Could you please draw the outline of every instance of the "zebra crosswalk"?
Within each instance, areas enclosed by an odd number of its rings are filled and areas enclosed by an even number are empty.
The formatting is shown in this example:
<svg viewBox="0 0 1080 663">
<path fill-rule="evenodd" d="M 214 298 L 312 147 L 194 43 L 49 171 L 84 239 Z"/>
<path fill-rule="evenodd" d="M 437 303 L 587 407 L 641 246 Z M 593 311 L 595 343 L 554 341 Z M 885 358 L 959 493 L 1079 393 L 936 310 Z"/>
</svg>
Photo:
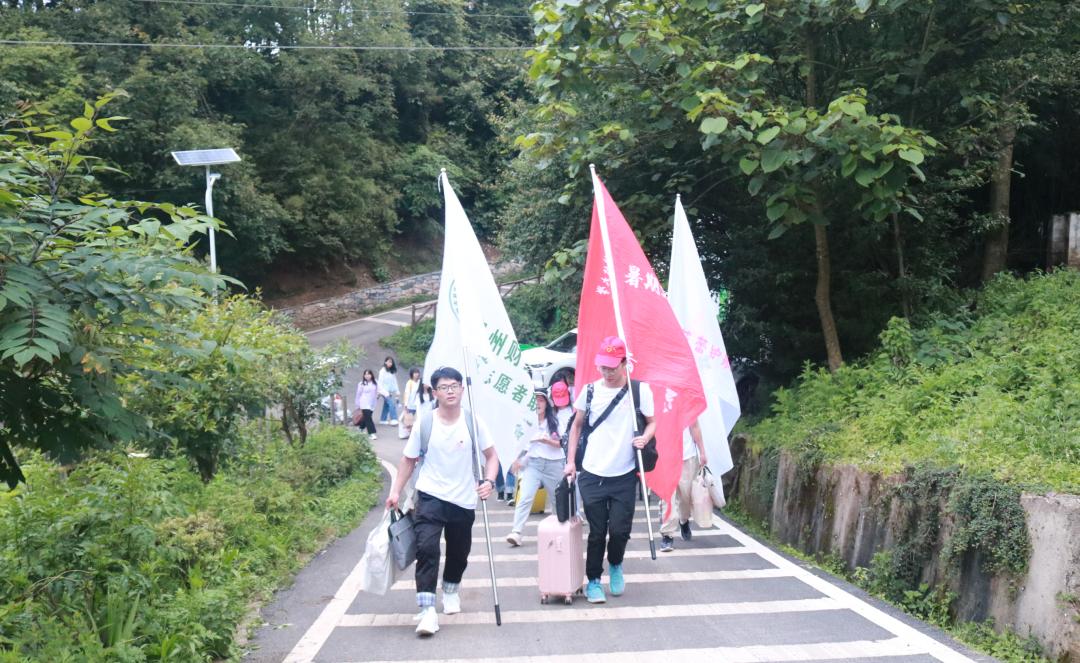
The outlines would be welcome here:
<svg viewBox="0 0 1080 663">
<path fill-rule="evenodd" d="M 841 587 L 782 556 L 720 518 L 710 529 L 695 529 L 689 543 L 676 538 L 676 550 L 651 559 L 642 514 L 638 514 L 624 563 L 626 593 L 597 606 L 578 598 L 573 605 L 541 605 L 538 588 L 535 526 L 544 516 L 531 516 L 522 547 L 510 547 L 502 538 L 510 529 L 513 509 L 493 502 L 489 511 L 493 559 L 498 582 L 502 626 L 495 625 L 487 554 L 478 513 L 472 556 L 460 587 L 463 613 L 440 616 L 441 631 L 430 639 L 414 636 L 416 606 L 411 569 L 401 576 L 384 597 L 360 593 L 355 571 L 325 604 L 284 660 L 289 663 L 358 663 L 369 661 L 507 662 L 568 661 L 587 656 L 590 663 L 669 660 L 735 663 L 835 661 L 870 663 L 970 663 L 972 659 L 959 647 L 933 637 L 857 597 Z"/>
</svg>

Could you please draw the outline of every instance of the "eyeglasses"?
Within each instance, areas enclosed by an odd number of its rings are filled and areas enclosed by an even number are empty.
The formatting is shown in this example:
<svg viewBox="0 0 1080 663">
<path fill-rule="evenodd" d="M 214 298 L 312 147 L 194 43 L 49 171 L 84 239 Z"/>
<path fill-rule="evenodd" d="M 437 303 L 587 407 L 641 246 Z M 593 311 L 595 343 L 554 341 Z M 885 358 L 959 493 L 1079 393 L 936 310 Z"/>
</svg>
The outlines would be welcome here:
<svg viewBox="0 0 1080 663">
<path fill-rule="evenodd" d="M 462 385 L 459 383 L 455 383 L 451 384 L 446 384 L 440 385 L 436 388 L 438 392 L 445 393 L 456 393 L 462 389 Z"/>
</svg>

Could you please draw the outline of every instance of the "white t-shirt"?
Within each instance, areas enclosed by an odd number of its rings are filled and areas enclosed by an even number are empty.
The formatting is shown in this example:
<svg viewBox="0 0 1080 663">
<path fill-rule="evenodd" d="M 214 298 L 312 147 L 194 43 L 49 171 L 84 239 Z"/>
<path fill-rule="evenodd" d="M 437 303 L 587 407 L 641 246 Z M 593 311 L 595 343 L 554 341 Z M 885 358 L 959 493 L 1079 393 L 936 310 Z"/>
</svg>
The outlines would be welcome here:
<svg viewBox="0 0 1080 663">
<path fill-rule="evenodd" d="M 476 481 L 474 476 L 475 456 L 463 410 L 456 423 L 449 425 L 440 422 L 437 411 L 432 414 L 432 430 L 426 455 L 418 471 L 415 489 L 466 509 L 476 509 Z M 421 449 L 421 422 L 416 421 L 402 454 L 409 458 L 419 458 Z M 477 419 L 477 444 L 482 452 L 492 447 L 491 437 L 482 420 Z"/>
<path fill-rule="evenodd" d="M 628 391 L 613 411 L 589 436 L 581 468 L 594 475 L 608 477 L 620 476 L 634 470 L 636 454 L 632 444 L 635 414 L 631 404 L 632 394 L 628 384 Z M 606 388 L 602 379 L 593 383 L 593 396 L 590 407 L 590 425 L 598 419 L 621 388 Z M 647 383 L 641 382 L 639 408 L 646 417 L 654 416 L 653 394 Z M 583 387 L 574 404 L 573 408 L 585 412 L 588 389 Z"/>
<path fill-rule="evenodd" d="M 683 460 L 694 458 L 698 456 L 697 446 L 694 441 L 690 432 L 690 427 L 683 430 Z"/>
<path fill-rule="evenodd" d="M 568 423 L 574 412 L 574 408 L 569 405 L 568 406 L 561 408 L 557 411 L 556 417 L 558 422 L 558 431 L 560 436 L 564 435 L 568 433 Z"/>
<path fill-rule="evenodd" d="M 527 457 L 532 458 L 551 460 L 562 460 L 565 458 L 564 453 L 560 446 L 553 446 L 547 443 L 538 441 L 531 441 L 529 447 Z M 550 434 L 545 421 L 536 425 L 534 438 L 541 437 L 550 439 Z"/>
</svg>

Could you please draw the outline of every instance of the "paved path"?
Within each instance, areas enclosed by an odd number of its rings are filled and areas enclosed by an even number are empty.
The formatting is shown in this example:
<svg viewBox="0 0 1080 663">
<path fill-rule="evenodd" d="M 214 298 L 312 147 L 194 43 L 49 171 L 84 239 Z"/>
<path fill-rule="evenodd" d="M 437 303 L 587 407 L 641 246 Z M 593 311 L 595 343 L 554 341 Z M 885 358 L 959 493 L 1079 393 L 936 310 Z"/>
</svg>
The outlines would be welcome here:
<svg viewBox="0 0 1080 663">
<path fill-rule="evenodd" d="M 910 663 L 990 661 L 959 646 L 934 629 L 910 618 L 819 571 L 781 555 L 719 518 L 711 530 L 695 530 L 692 542 L 676 541 L 676 550 L 650 560 L 643 510 L 639 507 L 625 564 L 628 588 L 622 597 L 610 597 L 605 605 L 590 605 L 580 598 L 572 605 L 540 605 L 535 576 L 537 571 L 535 529 L 542 516 L 531 516 L 522 548 L 510 548 L 502 538 L 509 532 L 513 509 L 491 501 L 490 516 L 503 625 L 495 627 L 482 523 L 478 513 L 472 556 L 461 587 L 464 613 L 440 617 L 441 631 L 431 639 L 414 636 L 416 606 L 411 573 L 407 572 L 384 598 L 360 593 L 354 570 L 368 533 L 382 515 L 376 508 L 359 528 L 320 555 L 262 612 L 266 623 L 256 635 L 249 662 L 338 663 L 369 661 L 571 661 L 586 655 L 588 663 L 640 661 L 792 662 L 829 661 L 872 663 Z M 396 463 L 402 444 L 388 427 L 381 427 L 376 449 L 380 456 Z M 361 342 L 371 342 L 385 322 L 371 322 L 338 328 Z"/>
</svg>

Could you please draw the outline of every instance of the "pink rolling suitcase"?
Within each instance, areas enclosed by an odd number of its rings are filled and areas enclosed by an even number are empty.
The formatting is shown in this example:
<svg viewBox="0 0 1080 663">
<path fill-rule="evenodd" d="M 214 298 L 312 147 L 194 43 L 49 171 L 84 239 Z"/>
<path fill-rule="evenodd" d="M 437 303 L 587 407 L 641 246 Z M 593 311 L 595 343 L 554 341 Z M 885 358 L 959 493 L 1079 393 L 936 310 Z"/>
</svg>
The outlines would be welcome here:
<svg viewBox="0 0 1080 663">
<path fill-rule="evenodd" d="M 564 522 L 559 522 L 558 515 L 554 514 L 541 521 L 538 527 L 538 552 L 539 570 L 538 575 L 541 603 L 547 604 L 552 597 L 562 597 L 565 604 L 572 604 L 575 594 L 582 594 L 585 574 L 585 547 L 582 522 L 580 518 L 572 516 Z M 575 513 L 574 492 L 571 488 L 567 497 L 570 502 L 569 514 Z"/>
</svg>

